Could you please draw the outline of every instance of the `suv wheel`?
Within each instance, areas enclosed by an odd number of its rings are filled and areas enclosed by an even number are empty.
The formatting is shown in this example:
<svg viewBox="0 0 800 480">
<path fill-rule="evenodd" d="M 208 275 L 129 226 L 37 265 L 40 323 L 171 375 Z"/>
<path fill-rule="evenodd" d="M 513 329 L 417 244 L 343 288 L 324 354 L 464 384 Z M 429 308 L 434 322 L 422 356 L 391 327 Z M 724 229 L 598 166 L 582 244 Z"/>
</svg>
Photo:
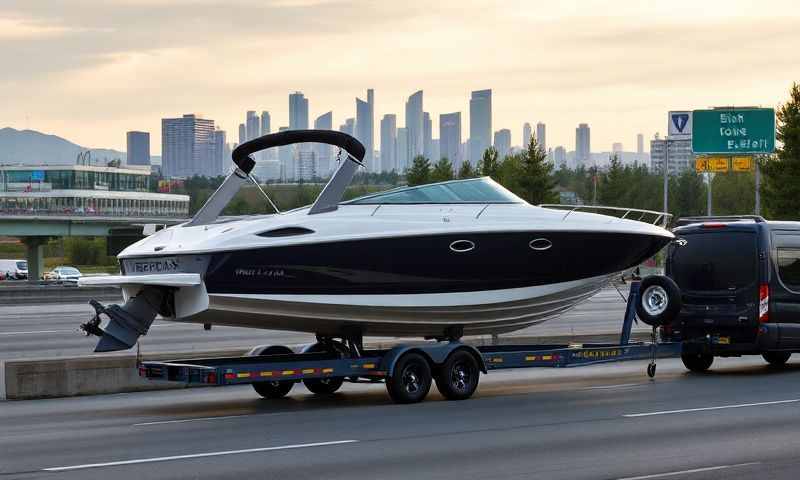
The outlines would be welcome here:
<svg viewBox="0 0 800 480">
<path fill-rule="evenodd" d="M 687 369 L 693 372 L 704 372 L 708 370 L 712 364 L 714 359 L 713 355 L 701 353 L 695 354 L 682 354 L 681 359 Z"/>
<path fill-rule="evenodd" d="M 783 367 L 787 362 L 791 356 L 791 352 L 774 351 L 762 352 L 762 356 L 771 366 L 776 367 Z"/>
</svg>

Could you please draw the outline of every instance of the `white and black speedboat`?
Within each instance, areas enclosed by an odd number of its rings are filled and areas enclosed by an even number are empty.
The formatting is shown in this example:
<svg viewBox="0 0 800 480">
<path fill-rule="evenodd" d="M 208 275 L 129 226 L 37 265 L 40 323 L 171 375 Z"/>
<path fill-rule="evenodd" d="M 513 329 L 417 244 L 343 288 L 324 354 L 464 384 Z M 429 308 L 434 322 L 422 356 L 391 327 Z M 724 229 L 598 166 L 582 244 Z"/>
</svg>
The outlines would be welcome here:
<svg viewBox="0 0 800 480">
<path fill-rule="evenodd" d="M 129 247 L 120 254 L 121 276 L 82 278 L 80 284 L 121 284 L 126 304 L 104 307 L 94 302 L 99 314 L 83 328 L 102 337 L 96 352 L 131 348 L 159 314 L 172 321 L 311 332 L 325 338 L 375 335 L 447 338 L 514 331 L 553 318 L 600 290 L 612 276 L 651 257 L 674 237 L 668 230 L 649 223 L 578 211 L 565 211 L 532 206 L 488 178 L 458 180 L 415 187 L 405 187 L 342 202 L 342 197 L 365 153 L 362 144 L 341 132 L 308 130 L 274 133 L 242 144 L 232 153 L 236 168 L 191 221 L 158 232 Z M 304 142 L 319 142 L 338 146 L 348 154 L 313 205 L 284 213 L 231 218 L 218 216 L 243 184 L 251 180 L 252 153 L 271 147 Z M 101 314 L 111 319 L 101 324 Z"/>
</svg>

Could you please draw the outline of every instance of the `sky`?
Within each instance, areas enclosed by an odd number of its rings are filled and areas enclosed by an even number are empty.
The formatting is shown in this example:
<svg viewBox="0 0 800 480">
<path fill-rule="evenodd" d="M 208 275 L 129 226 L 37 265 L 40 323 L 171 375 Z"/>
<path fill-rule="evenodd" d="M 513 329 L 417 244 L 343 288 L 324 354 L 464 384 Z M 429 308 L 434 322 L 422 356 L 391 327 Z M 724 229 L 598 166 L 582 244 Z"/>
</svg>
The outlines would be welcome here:
<svg viewBox="0 0 800 480">
<path fill-rule="evenodd" d="M 375 88 L 375 146 L 379 147 L 379 120 L 384 113 L 398 113 L 398 127 L 404 124 L 404 102 L 411 93 L 423 89 L 425 110 L 431 112 L 437 138 L 439 114 L 462 111 L 463 140 L 468 136 L 468 103 L 471 90 L 493 89 L 493 129 L 511 128 L 513 144 L 521 144 L 523 122 L 546 122 L 548 147 L 575 148 L 575 128 L 579 122 L 591 125 L 592 151 L 610 151 L 612 142 L 622 142 L 626 150 L 635 150 L 637 132 L 648 138 L 666 130 L 667 111 L 725 105 L 775 107 L 787 97 L 792 81 L 800 81 L 800 6 L 797 1 L 681 0 L 549 0 L 386 0 L 0 0 L 0 127 L 27 128 L 60 135 L 84 146 L 124 149 L 126 130 L 151 131 L 151 153 L 160 154 L 160 119 L 194 112 L 215 120 L 234 142 L 246 110 L 271 111 L 273 130 L 288 123 L 288 93 L 301 90 L 309 98 L 311 119 L 332 109 L 335 127 L 355 114 L 355 96 L 366 98 L 366 88 Z"/>
</svg>

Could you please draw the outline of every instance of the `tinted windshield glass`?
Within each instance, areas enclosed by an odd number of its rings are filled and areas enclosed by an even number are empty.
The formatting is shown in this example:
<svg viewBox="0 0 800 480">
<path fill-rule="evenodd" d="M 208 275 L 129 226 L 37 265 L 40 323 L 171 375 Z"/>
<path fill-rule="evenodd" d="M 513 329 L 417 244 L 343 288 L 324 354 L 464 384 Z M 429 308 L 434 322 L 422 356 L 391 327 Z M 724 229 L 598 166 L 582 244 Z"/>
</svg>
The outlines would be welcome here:
<svg viewBox="0 0 800 480">
<path fill-rule="evenodd" d="M 344 203 L 349 204 L 430 204 L 453 203 L 519 203 L 523 201 L 488 177 L 475 179 L 456 181 L 413 187 L 407 187 L 356 199 Z"/>
<path fill-rule="evenodd" d="M 26 261 L 19 261 L 15 264 L 17 265 L 17 269 L 22 270 L 27 270 L 28 266 Z"/>
<path fill-rule="evenodd" d="M 77 269 L 70 267 L 65 267 L 61 269 L 61 271 L 63 274 L 74 275 L 79 273 Z"/>
<path fill-rule="evenodd" d="M 777 252 L 778 258 L 778 265 L 779 275 L 784 284 L 791 289 L 796 291 L 800 290 L 800 248 L 778 248 Z"/>
<path fill-rule="evenodd" d="M 693 291 L 728 290 L 734 287 L 738 289 L 755 283 L 757 279 L 757 256 L 755 234 L 747 232 L 704 232 L 680 236 L 671 248 L 671 274 L 680 288 Z"/>
</svg>

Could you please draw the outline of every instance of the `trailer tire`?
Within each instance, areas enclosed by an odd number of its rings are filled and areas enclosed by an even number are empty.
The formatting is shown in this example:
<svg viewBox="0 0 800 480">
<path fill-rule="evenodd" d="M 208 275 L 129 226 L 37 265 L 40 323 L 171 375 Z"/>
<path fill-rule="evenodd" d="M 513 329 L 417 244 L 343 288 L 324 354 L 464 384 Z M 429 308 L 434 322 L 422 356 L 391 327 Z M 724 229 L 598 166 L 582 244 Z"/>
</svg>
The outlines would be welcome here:
<svg viewBox="0 0 800 480">
<path fill-rule="evenodd" d="M 437 388 L 444 397 L 449 400 L 462 400 L 470 398 L 473 394 L 478 386 L 480 371 L 478 363 L 474 356 L 471 353 L 464 350 L 456 350 L 450 354 L 444 363 L 439 369 L 435 378 Z"/>
<path fill-rule="evenodd" d="M 254 389 L 261 397 L 268 399 L 276 399 L 285 397 L 290 392 L 294 385 L 295 381 L 291 380 L 285 380 L 283 381 L 275 381 L 257 382 L 251 383 Z M 276 345 L 266 348 L 257 356 L 284 354 L 290 354 L 294 353 L 289 347 Z"/>
<path fill-rule="evenodd" d="M 432 381 L 431 368 L 427 359 L 421 354 L 414 352 L 409 352 L 400 357 L 394 367 L 392 375 L 386 380 L 387 391 L 394 402 L 403 404 L 416 403 L 422 401 L 427 395 L 430 389 Z"/>
<path fill-rule="evenodd" d="M 303 382 L 307 389 L 311 392 L 318 395 L 329 395 L 335 393 L 342 385 L 344 381 L 344 377 L 328 377 L 324 378 L 314 378 L 304 379 Z M 347 358 L 349 355 L 349 349 L 343 343 L 336 341 L 332 341 L 327 344 L 320 342 L 314 344 L 305 349 L 303 353 L 320 352 L 325 352 L 336 353 L 341 358 Z M 330 351 L 332 347 L 333 352 Z"/>
<path fill-rule="evenodd" d="M 671 324 L 681 310 L 681 296 L 679 287 L 671 278 L 661 275 L 651 275 L 641 281 L 638 297 L 635 306 L 638 318 L 646 324 L 655 327 Z"/>
</svg>

